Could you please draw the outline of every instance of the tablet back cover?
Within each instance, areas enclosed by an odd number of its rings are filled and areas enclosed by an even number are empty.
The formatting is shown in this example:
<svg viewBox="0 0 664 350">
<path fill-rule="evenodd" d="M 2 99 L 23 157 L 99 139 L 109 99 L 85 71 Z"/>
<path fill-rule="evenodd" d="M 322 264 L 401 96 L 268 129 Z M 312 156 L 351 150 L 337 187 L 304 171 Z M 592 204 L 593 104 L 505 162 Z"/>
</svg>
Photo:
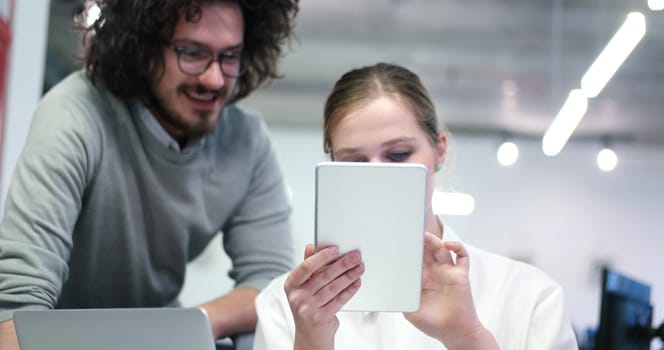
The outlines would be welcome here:
<svg viewBox="0 0 664 350">
<path fill-rule="evenodd" d="M 342 311 L 384 311 L 405 312 L 418 310 L 420 301 L 424 228 L 425 222 L 427 169 L 423 165 L 408 163 L 363 163 L 323 162 L 318 164 L 316 171 L 316 247 L 338 245 L 342 254 L 356 249 L 360 250 L 365 268 L 360 289 L 343 307 Z"/>
</svg>

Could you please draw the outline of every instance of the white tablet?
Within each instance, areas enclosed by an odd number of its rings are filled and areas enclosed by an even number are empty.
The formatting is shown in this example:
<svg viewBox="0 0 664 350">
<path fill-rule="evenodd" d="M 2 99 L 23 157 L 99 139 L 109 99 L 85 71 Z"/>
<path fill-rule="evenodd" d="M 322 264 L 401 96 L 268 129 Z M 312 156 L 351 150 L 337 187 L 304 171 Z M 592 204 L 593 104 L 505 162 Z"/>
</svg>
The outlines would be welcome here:
<svg viewBox="0 0 664 350">
<path fill-rule="evenodd" d="M 408 163 L 373 163 L 321 162 L 316 167 L 316 196 L 315 243 L 317 248 L 336 244 L 342 254 L 356 249 L 360 251 L 365 268 L 360 289 L 343 307 L 341 311 L 382 311 L 405 312 L 415 311 L 419 308 L 421 285 L 423 244 L 425 224 L 427 169 L 423 165 Z"/>
</svg>

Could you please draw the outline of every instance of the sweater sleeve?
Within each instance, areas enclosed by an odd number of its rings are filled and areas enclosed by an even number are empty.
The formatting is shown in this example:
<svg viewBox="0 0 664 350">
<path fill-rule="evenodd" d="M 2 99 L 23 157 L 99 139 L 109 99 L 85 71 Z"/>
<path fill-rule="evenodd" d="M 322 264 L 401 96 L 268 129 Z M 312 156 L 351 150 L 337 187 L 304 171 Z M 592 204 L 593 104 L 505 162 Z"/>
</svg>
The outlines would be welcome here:
<svg viewBox="0 0 664 350">
<path fill-rule="evenodd" d="M 101 138 L 93 133 L 89 118 L 85 118 L 87 111 L 77 102 L 52 94 L 44 99 L 36 110 L 26 142 L 13 174 L 8 193 L 4 214 L 0 223 L 0 321 L 11 319 L 16 309 L 42 309 L 53 308 L 57 301 L 62 286 L 68 275 L 67 264 L 72 246 L 72 232 L 82 204 L 85 188 L 93 170 L 93 155 L 98 151 L 97 144 L 90 141 Z"/>
<path fill-rule="evenodd" d="M 225 226 L 223 230 L 224 249 L 232 261 L 233 266 L 228 275 L 236 281 L 236 286 L 247 286 L 261 290 L 275 277 L 293 268 L 293 251 L 290 222 L 290 214 L 291 210 L 283 177 L 265 125 L 260 118 L 251 118 L 256 123 L 251 123 L 251 137 L 255 139 L 253 154 L 247 160 L 254 163 L 248 191 L 238 210 Z"/>
</svg>

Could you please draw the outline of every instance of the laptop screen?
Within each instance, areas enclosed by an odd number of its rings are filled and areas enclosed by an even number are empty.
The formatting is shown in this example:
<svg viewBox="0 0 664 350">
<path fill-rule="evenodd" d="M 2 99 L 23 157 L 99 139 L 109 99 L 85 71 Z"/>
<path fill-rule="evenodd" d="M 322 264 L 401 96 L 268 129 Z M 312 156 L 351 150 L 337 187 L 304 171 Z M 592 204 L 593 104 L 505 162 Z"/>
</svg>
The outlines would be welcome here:
<svg viewBox="0 0 664 350">
<path fill-rule="evenodd" d="M 133 350 L 215 350 L 215 344 L 207 316 L 202 310 L 195 308 L 133 308 L 129 309 L 81 309 L 31 310 L 15 311 L 14 322 L 21 350 L 87 350 L 91 349 L 104 350 L 116 350 L 120 349 Z"/>
</svg>

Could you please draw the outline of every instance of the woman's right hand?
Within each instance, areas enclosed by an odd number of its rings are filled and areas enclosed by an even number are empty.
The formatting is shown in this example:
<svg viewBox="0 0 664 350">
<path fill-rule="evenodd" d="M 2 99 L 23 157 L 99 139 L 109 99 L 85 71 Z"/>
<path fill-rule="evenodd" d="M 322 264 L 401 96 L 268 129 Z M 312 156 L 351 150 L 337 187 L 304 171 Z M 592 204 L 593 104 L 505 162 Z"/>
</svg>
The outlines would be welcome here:
<svg viewBox="0 0 664 350">
<path fill-rule="evenodd" d="M 286 280 L 284 286 L 295 323 L 295 349 L 334 349 L 334 337 L 339 325 L 336 314 L 345 303 L 356 293 L 360 286 L 360 277 L 365 270 L 359 252 L 354 251 L 339 257 L 338 247 L 331 246 L 316 252 L 313 245 L 309 244 L 305 249 L 305 260 L 294 268 Z"/>
</svg>

